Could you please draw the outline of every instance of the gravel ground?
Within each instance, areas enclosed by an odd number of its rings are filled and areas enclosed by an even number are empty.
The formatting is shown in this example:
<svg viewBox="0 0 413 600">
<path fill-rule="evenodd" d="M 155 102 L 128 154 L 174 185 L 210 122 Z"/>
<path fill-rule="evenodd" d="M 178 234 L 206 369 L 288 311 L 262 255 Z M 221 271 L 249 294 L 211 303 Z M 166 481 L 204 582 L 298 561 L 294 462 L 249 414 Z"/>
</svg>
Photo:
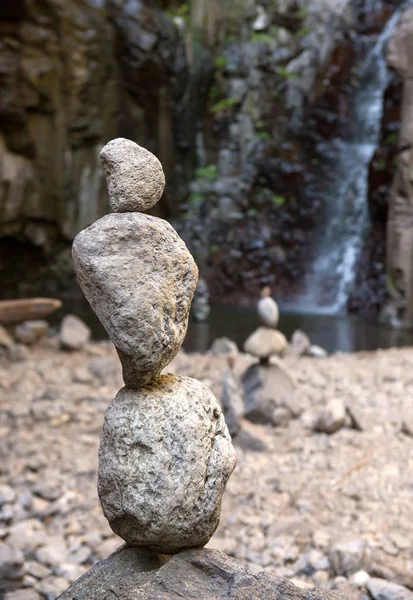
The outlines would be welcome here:
<svg viewBox="0 0 413 600">
<path fill-rule="evenodd" d="M 385 351 L 333 356 L 322 359 L 287 357 L 282 363 L 298 384 L 303 410 L 301 416 L 278 428 L 243 422 L 241 431 L 234 440 L 239 460 L 224 497 L 221 524 L 209 546 L 224 551 L 249 565 L 254 572 L 271 569 L 305 587 L 314 585 L 338 589 L 353 597 L 365 596 L 368 576 L 379 577 L 413 589 L 413 349 L 394 349 Z M 99 559 L 107 556 L 122 543 L 111 531 L 102 514 L 96 492 L 97 449 L 105 408 L 123 384 L 115 351 L 109 343 L 89 343 L 84 350 L 72 353 L 60 351 L 58 340 L 51 338 L 30 349 L 22 362 L 0 359 L 0 589 L 7 590 L 6 600 L 53 599 Z M 169 370 L 203 380 L 219 398 L 227 365 L 224 357 L 179 354 Z M 317 416 L 331 399 L 341 400 L 352 416 L 339 431 L 331 435 L 313 431 Z M 241 354 L 235 367 L 238 375 L 250 364 L 251 359 Z M 405 590 L 406 598 L 413 598 L 412 592 Z"/>
</svg>

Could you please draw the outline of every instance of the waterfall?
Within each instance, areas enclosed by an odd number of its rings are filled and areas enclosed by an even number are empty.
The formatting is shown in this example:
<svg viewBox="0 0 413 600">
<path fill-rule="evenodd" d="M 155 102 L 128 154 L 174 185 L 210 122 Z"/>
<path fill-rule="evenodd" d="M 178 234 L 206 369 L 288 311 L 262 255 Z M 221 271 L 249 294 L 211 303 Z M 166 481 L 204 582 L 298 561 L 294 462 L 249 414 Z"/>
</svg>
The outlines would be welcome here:
<svg viewBox="0 0 413 600">
<path fill-rule="evenodd" d="M 299 306 L 302 311 L 335 314 L 344 309 L 354 280 L 357 261 L 369 222 L 367 201 L 369 165 L 379 142 L 380 135 L 384 93 L 388 83 L 388 71 L 385 56 L 385 47 L 397 23 L 401 11 L 397 10 L 392 16 L 370 50 L 358 70 L 358 84 L 354 92 L 348 130 L 342 138 L 326 143 L 320 148 L 324 163 L 331 165 L 328 180 L 323 183 L 320 192 L 324 210 L 315 232 L 315 259 L 306 279 L 304 292 L 300 299 Z"/>
</svg>

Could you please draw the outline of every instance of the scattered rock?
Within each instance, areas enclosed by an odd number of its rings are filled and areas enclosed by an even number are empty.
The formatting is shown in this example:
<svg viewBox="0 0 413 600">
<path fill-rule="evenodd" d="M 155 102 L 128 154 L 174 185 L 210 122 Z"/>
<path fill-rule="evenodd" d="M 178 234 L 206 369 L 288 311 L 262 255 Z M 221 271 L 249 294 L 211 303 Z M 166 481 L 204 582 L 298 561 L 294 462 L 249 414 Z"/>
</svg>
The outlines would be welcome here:
<svg viewBox="0 0 413 600">
<path fill-rule="evenodd" d="M 334 399 L 329 401 L 319 416 L 315 424 L 315 430 L 325 433 L 330 434 L 334 433 L 340 429 L 344 425 L 346 414 L 346 410 L 342 400 Z"/>
<path fill-rule="evenodd" d="M 15 343 L 8 346 L 7 351 L 7 356 L 9 360 L 13 363 L 17 363 L 26 362 L 29 358 L 29 352 L 26 346 L 22 344 Z"/>
<path fill-rule="evenodd" d="M 363 540 L 355 539 L 356 540 L 340 541 L 334 543 L 329 552 L 329 556 L 330 562 L 334 571 L 337 575 L 342 575 L 347 576 L 358 571 L 362 568 L 364 562 L 366 549 L 365 544 Z"/>
<path fill-rule="evenodd" d="M 98 490 L 104 513 L 114 532 L 130 543 L 164 553 L 174 553 L 186 547 L 196 547 L 206 544 L 218 526 L 222 495 L 227 481 L 235 466 L 235 454 L 225 422 L 217 401 L 210 391 L 197 380 L 170 375 L 161 375 L 145 388 L 134 390 L 123 388 L 110 405 L 106 413 L 99 456 Z"/>
<path fill-rule="evenodd" d="M 350 583 L 356 587 L 361 588 L 365 587 L 370 578 L 370 575 L 365 571 L 363 569 L 352 574 L 350 578 Z"/>
<path fill-rule="evenodd" d="M 76 273 L 84 294 L 101 321 L 115 345 L 122 363 L 125 383 L 132 388 L 143 386 L 159 373 L 176 356 L 186 334 L 190 304 L 195 289 L 198 273 L 195 263 L 184 243 L 168 223 L 160 219 L 139 213 L 109 214 L 78 234 L 73 244 L 73 256 Z"/>
<path fill-rule="evenodd" d="M 4 543 L 0 542 L 0 593 L 5 591 L 12 590 L 19 586 L 22 583 L 24 571 L 24 557 L 22 552 L 15 547 L 7 545 Z"/>
<path fill-rule="evenodd" d="M 413 600 L 413 591 L 410 590 L 400 585 L 378 578 L 369 578 L 366 585 L 367 589 L 370 593 L 374 600 Z"/>
<path fill-rule="evenodd" d="M 60 300 L 44 298 L 36 298 L 32 299 L 25 299 L 0 301 L 0 324 L 12 324 L 21 323 L 25 321 L 38 320 L 42 320 L 54 312 L 61 308 L 62 304 Z"/>
<path fill-rule="evenodd" d="M 60 600 L 96 600 L 106 597 L 107 590 L 113 590 L 118 600 L 158 598 L 164 600 L 178 600 L 183 597 L 187 600 L 209 600 L 223 598 L 238 600 L 262 599 L 271 600 L 305 600 L 308 596 L 308 591 L 299 589 L 287 580 L 283 579 L 272 573 L 262 572 L 255 576 L 240 563 L 220 552 L 212 549 L 190 550 L 169 558 L 145 553 L 137 548 L 126 547 L 96 565 L 85 575 L 76 582 L 61 596 Z M 340 600 L 341 596 L 333 592 L 313 589 L 310 596 L 314 600 Z"/>
<path fill-rule="evenodd" d="M 33 345 L 48 334 L 48 325 L 47 321 L 41 320 L 36 320 L 32 321 L 26 321 L 16 326 L 14 333 L 15 340 L 20 343 L 28 345 Z"/>
<path fill-rule="evenodd" d="M 17 590 L 13 592 L 6 593 L 3 600 L 40 600 L 41 596 L 32 588 L 30 589 L 23 589 Z"/>
<path fill-rule="evenodd" d="M 114 212 L 143 212 L 154 206 L 161 198 L 165 185 L 165 178 L 161 163 L 151 152 L 130 140 L 122 138 L 118 138 L 110 141 L 101 149 L 100 156 L 106 175 L 110 203 Z"/>
<path fill-rule="evenodd" d="M 118 361 L 113 358 L 109 357 L 99 357 L 90 361 L 88 365 L 89 372 L 102 381 L 106 381 L 107 379 L 112 377 L 120 371 L 120 366 Z"/>
<path fill-rule="evenodd" d="M 62 321 L 60 328 L 60 340 L 62 348 L 68 350 L 79 350 L 85 347 L 89 341 L 91 336 L 91 329 L 80 319 L 73 315 L 66 315 Z"/>
<path fill-rule="evenodd" d="M 6 504 L 10 503 L 14 501 L 16 497 L 16 494 L 14 490 L 10 486 L 6 485 L 1 485 L 0 483 L 0 507 Z"/>
<path fill-rule="evenodd" d="M 237 344 L 233 341 L 226 337 L 225 337 L 215 339 L 210 348 L 210 353 L 214 356 L 218 356 L 223 355 L 225 356 L 231 354 L 237 355 L 239 352 Z"/>
<path fill-rule="evenodd" d="M 225 420 L 228 427 L 229 432 L 231 436 L 235 436 L 238 432 L 240 428 L 240 421 L 244 412 L 244 402 L 241 385 L 232 368 L 230 368 L 225 372 L 222 390 L 221 403 L 223 408 Z"/>
<path fill-rule="evenodd" d="M 54 600 L 62 594 L 67 588 L 67 581 L 60 577 L 51 577 L 44 579 L 37 584 L 36 588 L 40 594 L 46 598 L 46 600 Z"/>
<path fill-rule="evenodd" d="M 311 346 L 311 342 L 308 336 L 303 331 L 299 330 L 295 330 L 291 338 L 291 349 L 294 354 L 300 356 L 307 354 Z"/>
<path fill-rule="evenodd" d="M 269 450 L 271 439 L 269 434 L 265 430 L 263 426 L 252 423 L 245 419 L 242 419 L 240 423 L 240 429 L 235 440 L 236 445 L 245 451 L 260 452 L 265 452 Z"/>
<path fill-rule="evenodd" d="M 13 340 L 4 327 L 0 325 L 0 347 L 2 347 L 7 348 L 13 344 Z"/>
<path fill-rule="evenodd" d="M 279 413 L 275 412 L 280 406 L 288 411 L 290 418 L 297 417 L 301 412 L 298 393 L 295 385 L 288 373 L 281 366 L 275 365 L 265 366 L 256 364 L 249 367 L 242 377 L 242 381 L 244 386 L 245 410 L 245 417 L 256 423 L 269 423 L 278 424 L 279 420 Z"/>
<path fill-rule="evenodd" d="M 279 355 L 283 353 L 287 346 L 287 341 L 284 335 L 279 331 L 265 327 L 261 327 L 248 337 L 244 345 L 245 352 L 262 359 L 268 358 L 272 355 Z"/>
<path fill-rule="evenodd" d="M 319 346 L 315 345 L 311 345 L 307 352 L 308 356 L 315 358 L 324 358 L 328 356 L 326 350 Z"/>
</svg>

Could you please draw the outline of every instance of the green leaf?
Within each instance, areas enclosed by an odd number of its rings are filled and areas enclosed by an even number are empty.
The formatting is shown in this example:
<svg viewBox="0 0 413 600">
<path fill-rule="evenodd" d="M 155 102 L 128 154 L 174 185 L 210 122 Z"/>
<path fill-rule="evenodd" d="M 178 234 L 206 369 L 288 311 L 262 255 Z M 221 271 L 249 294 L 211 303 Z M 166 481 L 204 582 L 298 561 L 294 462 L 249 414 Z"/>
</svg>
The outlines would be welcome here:
<svg viewBox="0 0 413 600">
<path fill-rule="evenodd" d="M 281 206 L 284 205 L 286 201 L 284 197 L 283 196 L 275 195 L 274 195 L 271 200 L 273 201 L 271 202 L 277 206 Z"/>
</svg>

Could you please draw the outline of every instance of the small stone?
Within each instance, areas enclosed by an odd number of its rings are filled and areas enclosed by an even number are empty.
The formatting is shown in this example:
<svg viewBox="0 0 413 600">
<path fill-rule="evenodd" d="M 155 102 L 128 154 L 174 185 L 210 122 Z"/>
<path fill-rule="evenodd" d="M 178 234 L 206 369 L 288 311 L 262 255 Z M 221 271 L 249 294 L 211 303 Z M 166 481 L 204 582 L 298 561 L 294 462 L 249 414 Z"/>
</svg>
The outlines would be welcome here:
<svg viewBox="0 0 413 600">
<path fill-rule="evenodd" d="M 41 547 L 36 550 L 35 556 L 37 561 L 42 564 L 48 566 L 52 567 L 56 567 L 63 563 L 67 561 L 67 550 L 64 539 L 59 537 L 49 537 L 47 541 L 47 545 Z"/>
<path fill-rule="evenodd" d="M 214 356 L 222 356 L 222 355 L 226 356 L 232 354 L 237 355 L 239 352 L 237 344 L 228 338 L 225 337 L 215 339 L 210 349 L 210 353 Z"/>
<path fill-rule="evenodd" d="M 9 486 L 4 484 L 0 486 L 0 506 L 3 506 L 4 504 L 11 503 L 15 500 L 16 495 L 15 491 Z"/>
<path fill-rule="evenodd" d="M 270 328 L 274 328 L 278 325 L 279 319 L 279 310 L 277 304 L 270 296 L 270 289 L 267 287 L 262 290 L 262 298 L 258 301 L 257 306 L 257 310 L 259 317 L 261 321 L 264 326 Z"/>
<path fill-rule="evenodd" d="M 370 576 L 365 570 L 361 570 L 354 573 L 350 576 L 350 583 L 356 587 L 359 588 L 365 587 L 370 578 Z"/>
<path fill-rule="evenodd" d="M 82 544 L 78 549 L 73 552 L 70 553 L 68 559 L 69 557 L 70 562 L 80 565 L 86 563 L 90 557 L 91 555 L 91 551 L 89 547 L 84 544 Z"/>
<path fill-rule="evenodd" d="M 342 575 L 347 576 L 360 570 L 363 565 L 365 554 L 365 544 L 363 540 L 357 539 L 353 540 L 337 542 L 330 548 L 329 555 L 330 562 L 334 571 L 338 575 Z"/>
<path fill-rule="evenodd" d="M 410 590 L 400 585 L 378 578 L 370 578 L 366 585 L 367 589 L 373 598 L 375 600 L 413 600 L 413 591 Z"/>
<path fill-rule="evenodd" d="M 225 420 L 231 436 L 235 436 L 238 432 L 240 428 L 240 421 L 244 413 L 244 405 L 242 389 L 239 381 L 231 368 L 225 372 L 222 389 L 221 403 L 223 408 Z"/>
<path fill-rule="evenodd" d="M 12 525 L 9 530 L 9 536 L 6 542 L 13 547 L 21 550 L 27 554 L 33 553 L 36 549 L 36 548 L 45 543 L 47 537 L 42 523 L 36 519 L 30 519 Z"/>
<path fill-rule="evenodd" d="M 42 338 L 47 336 L 48 332 L 48 323 L 43 320 L 36 320 L 32 321 L 26 321 L 18 325 L 15 329 L 14 336 L 16 341 L 23 344 L 30 345 L 34 344 Z"/>
<path fill-rule="evenodd" d="M 298 329 L 293 332 L 291 339 L 291 349 L 293 354 L 300 356 L 306 355 L 311 346 L 311 342 L 308 336 L 302 331 Z"/>
<path fill-rule="evenodd" d="M 44 579 L 37 584 L 36 588 L 40 593 L 41 595 L 46 597 L 46 600 L 54 600 L 68 588 L 68 582 L 64 579 L 60 577 L 49 577 Z"/>
<path fill-rule="evenodd" d="M 278 355 L 283 353 L 287 346 L 287 341 L 284 335 L 279 331 L 265 327 L 261 327 L 248 337 L 244 345 L 245 352 L 250 354 L 259 358 L 268 358 L 272 355 Z"/>
<path fill-rule="evenodd" d="M 12 589 L 22 580 L 23 576 L 24 557 L 22 552 L 18 549 L 0 542 L 0 596 L 2 591 Z"/>
<path fill-rule="evenodd" d="M 38 562 L 34 561 L 29 561 L 25 563 L 25 573 L 34 577 L 37 579 L 42 579 L 50 575 L 52 571 L 46 567 Z"/>
<path fill-rule="evenodd" d="M 80 319 L 73 315 L 66 315 L 61 323 L 60 332 L 60 342 L 63 349 L 70 350 L 81 350 L 89 342 L 91 335 L 91 329 Z"/>
<path fill-rule="evenodd" d="M 325 433 L 330 434 L 334 433 L 340 429 L 345 424 L 346 411 L 345 407 L 341 400 L 332 399 L 325 407 L 319 416 L 315 424 L 315 430 Z"/>
<path fill-rule="evenodd" d="M 168 222 L 139 213 L 109 214 L 78 234 L 73 244 L 73 259 L 77 276 L 84 293 L 115 345 L 122 363 L 124 381 L 128 387 L 137 388 L 149 383 L 177 354 L 186 334 L 190 304 L 196 284 L 198 271 L 194 261 L 183 242 Z"/>
<path fill-rule="evenodd" d="M 98 490 L 104 513 L 113 531 L 129 543 L 167 554 L 177 552 L 186 547 L 198 547 L 206 544 L 218 526 L 222 496 L 227 481 L 235 466 L 235 454 L 219 404 L 208 388 L 196 380 L 172 375 L 161 375 L 149 385 L 137 390 L 122 388 L 106 412 L 99 457 Z"/>
<path fill-rule="evenodd" d="M 165 179 L 161 163 L 152 153 L 130 140 L 122 138 L 116 138 L 107 143 L 100 152 L 100 156 L 106 175 L 109 197 L 112 208 L 115 212 L 143 212 L 154 206 L 161 198 L 165 185 Z"/>
<path fill-rule="evenodd" d="M 11 592 L 5 594 L 4 600 L 40 600 L 40 595 L 33 589 L 22 589 Z"/>
<path fill-rule="evenodd" d="M 7 350 L 7 354 L 8 358 L 11 362 L 16 363 L 26 362 L 29 358 L 29 352 L 26 346 L 22 344 L 15 343 L 8 346 Z"/>
<path fill-rule="evenodd" d="M 319 346 L 315 345 L 311 345 L 307 352 L 308 356 L 315 358 L 324 358 L 328 355 L 326 350 Z"/>
<path fill-rule="evenodd" d="M 73 371 L 72 378 L 73 382 L 87 385 L 93 383 L 93 376 L 88 369 L 89 368 L 83 367 L 78 367 Z"/>
<path fill-rule="evenodd" d="M 248 368 L 242 377 L 242 382 L 244 387 L 245 409 L 245 414 L 246 418 L 256 423 L 266 424 L 267 423 L 278 424 L 280 417 L 280 412 L 276 410 L 282 407 L 286 409 L 291 419 L 299 416 L 301 412 L 299 394 L 293 381 L 285 369 L 277 365 L 270 365 L 266 366 L 259 364 L 255 364 Z M 282 421 L 285 425 L 286 412 L 282 412 Z"/>
<path fill-rule="evenodd" d="M 8 348 L 9 346 L 13 344 L 13 340 L 4 327 L 0 325 L 0 347 Z"/>
<path fill-rule="evenodd" d="M 119 362 L 115 358 L 107 357 L 100 357 L 93 359 L 89 362 L 88 367 L 90 373 L 99 379 L 104 382 L 120 373 L 120 366 Z"/>
</svg>

